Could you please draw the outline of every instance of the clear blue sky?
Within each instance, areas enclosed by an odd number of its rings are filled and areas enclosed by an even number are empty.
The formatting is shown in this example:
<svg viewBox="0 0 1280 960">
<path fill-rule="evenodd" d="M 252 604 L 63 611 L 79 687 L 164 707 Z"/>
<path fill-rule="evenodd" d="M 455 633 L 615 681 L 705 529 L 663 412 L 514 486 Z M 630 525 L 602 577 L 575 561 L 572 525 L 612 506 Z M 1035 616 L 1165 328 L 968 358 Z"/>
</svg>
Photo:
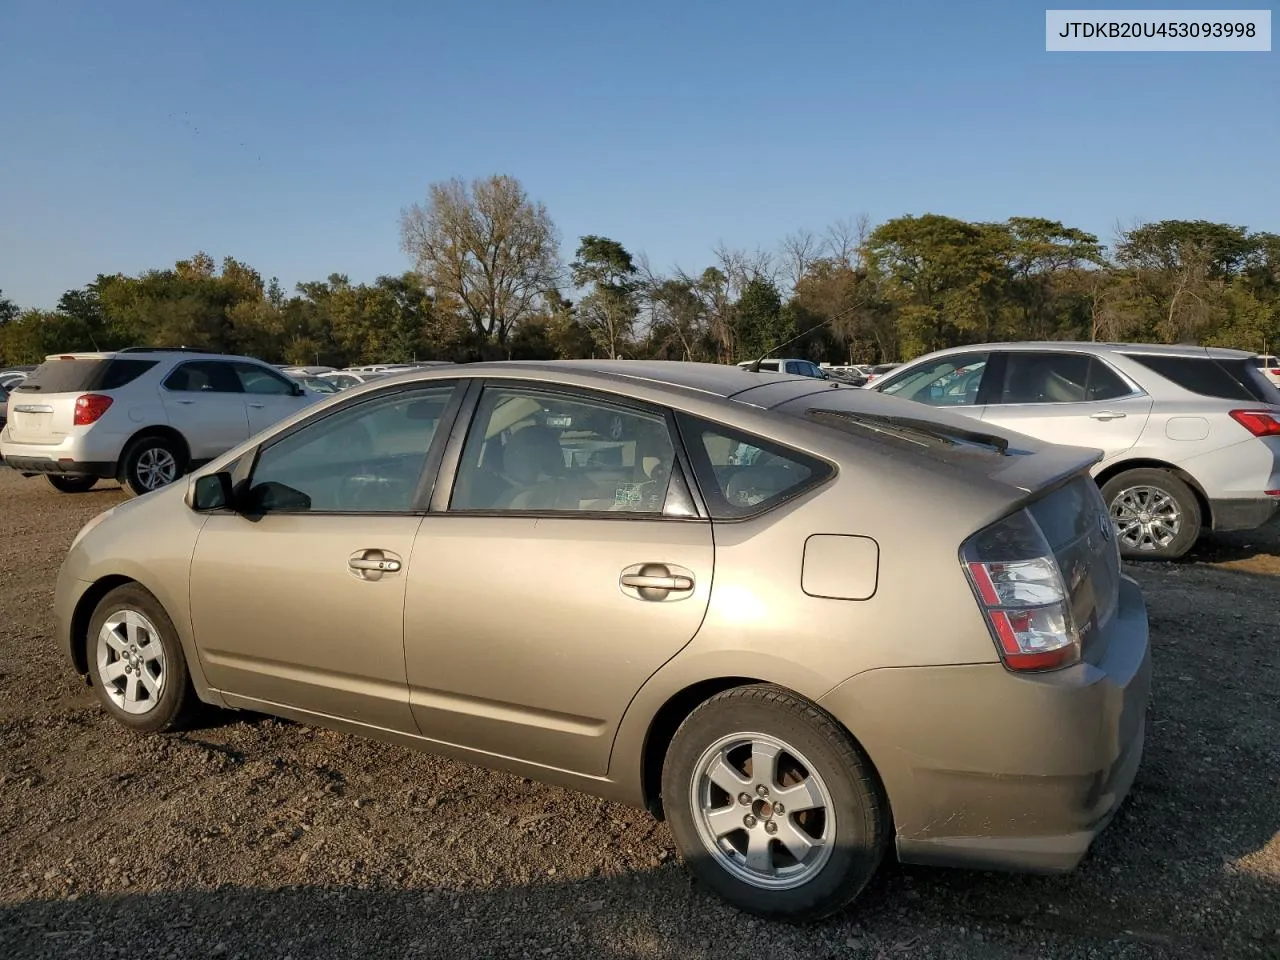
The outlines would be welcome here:
<svg viewBox="0 0 1280 960">
<path fill-rule="evenodd" d="M 977 220 L 1041 214 L 1111 237 L 1117 221 L 1202 217 L 1280 231 L 1280 54 L 1051 54 L 1044 51 L 1044 5 L 1025 3 L 654 0 L 638 4 L 538 2 L 174 2 L 7 0 L 0 7 L 0 290 L 23 306 L 52 306 L 62 291 L 107 273 L 167 266 L 197 250 L 236 256 L 287 285 L 343 271 L 359 282 L 410 266 L 398 247 L 398 214 L 437 180 L 509 172 L 549 207 L 570 256 L 580 234 L 599 233 L 647 253 L 656 268 L 706 266 L 714 243 L 772 246 L 788 231 L 866 212 L 875 222 L 905 213 L 937 212 Z"/>
</svg>

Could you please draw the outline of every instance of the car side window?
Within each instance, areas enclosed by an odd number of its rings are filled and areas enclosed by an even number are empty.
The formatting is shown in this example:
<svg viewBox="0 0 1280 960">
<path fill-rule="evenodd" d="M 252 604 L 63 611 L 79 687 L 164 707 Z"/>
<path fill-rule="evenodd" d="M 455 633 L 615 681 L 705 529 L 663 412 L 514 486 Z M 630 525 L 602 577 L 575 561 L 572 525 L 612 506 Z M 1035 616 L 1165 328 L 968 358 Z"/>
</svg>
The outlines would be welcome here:
<svg viewBox="0 0 1280 960">
<path fill-rule="evenodd" d="M 246 394 L 265 395 L 293 395 L 295 391 L 293 382 L 263 367 L 248 363 L 235 363 L 234 368 L 242 389 Z"/>
<path fill-rule="evenodd" d="M 692 516 L 691 499 L 676 466 L 673 444 L 664 414 L 622 406 L 606 399 L 519 387 L 489 386 L 484 389 L 464 445 L 449 507 L 450 511 L 523 512 L 559 511 L 661 516 Z"/>
<path fill-rule="evenodd" d="M 389 394 L 349 406 L 284 436 L 262 450 L 249 478 L 245 501 L 249 513 L 400 513 L 412 511 L 427 456 L 454 389 L 449 385 Z"/>
<path fill-rule="evenodd" d="M 219 361 L 191 361 L 178 365 L 163 382 L 164 388 L 176 392 L 227 393 L 242 393 L 241 385 L 230 364 Z"/>
<path fill-rule="evenodd" d="M 880 387 L 880 392 L 933 406 L 964 406 L 976 403 L 989 358 L 987 353 L 966 353 L 947 356 L 900 373 Z"/>
<path fill-rule="evenodd" d="M 834 469 L 826 462 L 767 440 L 681 413 L 677 419 L 712 519 L 739 519 L 760 513 L 792 498 L 827 479 Z"/>
<path fill-rule="evenodd" d="M 1085 400 L 1091 358 L 1087 355 L 1070 353 L 1011 352 L 1006 355 L 1005 374 L 999 402 L 1010 404 L 1080 402 Z"/>
<path fill-rule="evenodd" d="M 1106 362 L 1094 356 L 1090 362 L 1086 401 L 1103 401 L 1112 400 L 1128 396 L 1134 393 L 1134 388 L 1127 382 Z"/>
</svg>

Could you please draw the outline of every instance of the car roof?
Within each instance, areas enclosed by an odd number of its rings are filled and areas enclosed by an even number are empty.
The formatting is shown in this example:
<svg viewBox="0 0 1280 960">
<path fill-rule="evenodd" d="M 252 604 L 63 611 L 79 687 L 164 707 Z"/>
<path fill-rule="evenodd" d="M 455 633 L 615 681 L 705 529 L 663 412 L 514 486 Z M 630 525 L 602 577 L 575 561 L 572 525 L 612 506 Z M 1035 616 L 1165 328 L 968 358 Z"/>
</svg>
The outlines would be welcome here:
<svg viewBox="0 0 1280 960">
<path fill-rule="evenodd" d="M 378 382 L 453 379 L 459 376 L 478 377 L 518 373 L 534 374 L 536 379 L 554 380 L 558 374 L 571 374 L 616 388 L 624 388 L 629 384 L 686 391 L 724 399 L 738 398 L 759 388 L 770 387 L 769 406 L 820 388 L 827 382 L 810 377 L 784 374 L 766 370 L 752 372 L 735 365 L 679 361 L 611 360 L 583 360 L 493 361 L 423 368 L 396 373 Z"/>
<path fill-rule="evenodd" d="M 1188 344 L 1169 345 L 1165 344 L 1082 341 L 1029 341 L 1025 342 L 993 342 L 943 349 L 928 355 L 944 356 L 952 353 L 984 350 L 991 351 L 999 350 L 1011 352 L 1064 350 L 1097 354 L 1125 353 L 1182 357 L 1212 357 L 1222 359 L 1252 358 L 1254 354 L 1248 351 Z"/>
<path fill-rule="evenodd" d="M 69 351 L 50 354 L 45 357 L 46 361 L 65 359 L 92 359 L 103 360 L 119 358 L 202 360 L 245 361 L 268 365 L 253 357 L 212 352 L 203 352 L 191 350 L 170 350 L 157 349 L 153 350 L 123 351 Z"/>
</svg>

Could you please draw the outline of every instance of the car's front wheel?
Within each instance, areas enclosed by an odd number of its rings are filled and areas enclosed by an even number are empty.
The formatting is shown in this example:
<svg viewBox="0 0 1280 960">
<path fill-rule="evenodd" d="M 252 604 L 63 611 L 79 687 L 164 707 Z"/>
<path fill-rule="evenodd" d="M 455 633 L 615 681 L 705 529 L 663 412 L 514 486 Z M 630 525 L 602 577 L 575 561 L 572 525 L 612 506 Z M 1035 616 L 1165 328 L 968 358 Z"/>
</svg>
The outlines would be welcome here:
<svg viewBox="0 0 1280 960">
<path fill-rule="evenodd" d="M 165 731 L 181 727 L 196 703 L 178 634 L 160 602 L 149 592 L 137 584 L 127 584 L 110 591 L 99 603 L 89 623 L 87 657 L 93 685 L 104 707 L 112 717 L 125 726 L 141 732 Z"/>
<path fill-rule="evenodd" d="M 85 492 L 93 488 L 97 482 L 97 478 L 89 476 L 74 476 L 51 474 L 45 476 L 50 485 L 56 490 L 63 493 L 80 493 Z"/>
<path fill-rule="evenodd" d="M 134 441 L 125 452 L 121 460 L 121 482 L 128 492 L 136 497 L 170 484 L 186 472 L 185 459 L 175 443 L 166 438 L 158 436 L 147 436 Z"/>
<path fill-rule="evenodd" d="M 1202 520 L 1200 504 L 1190 486 L 1170 471 L 1156 468 L 1139 468 L 1120 473 L 1106 482 L 1101 491 L 1112 519 L 1122 556 L 1130 560 L 1147 559 L 1170 560 L 1181 557 L 1189 551 L 1199 537 Z"/>
<path fill-rule="evenodd" d="M 757 915 L 797 920 L 820 918 L 841 908 L 856 897 L 876 871 L 885 850 L 889 817 L 881 786 L 868 758 L 843 728 L 817 705 L 776 686 L 756 685 L 727 690 L 697 707 L 677 730 L 664 762 L 662 788 L 664 809 L 683 858 L 696 878 L 736 907 Z"/>
</svg>

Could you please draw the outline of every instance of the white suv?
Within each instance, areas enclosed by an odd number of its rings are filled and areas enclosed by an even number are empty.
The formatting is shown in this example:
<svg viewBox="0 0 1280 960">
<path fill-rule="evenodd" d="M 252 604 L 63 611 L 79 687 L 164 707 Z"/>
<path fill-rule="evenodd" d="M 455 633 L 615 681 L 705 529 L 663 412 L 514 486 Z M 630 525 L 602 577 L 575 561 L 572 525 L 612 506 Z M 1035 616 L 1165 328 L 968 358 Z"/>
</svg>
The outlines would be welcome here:
<svg viewBox="0 0 1280 960">
<path fill-rule="evenodd" d="M 1092 470 L 1110 510 L 1124 557 L 1173 559 L 1188 552 L 1202 530 L 1246 530 L 1266 524 L 1280 504 L 1280 392 L 1256 367 L 1252 353 L 1194 346 L 1046 342 L 989 344 L 949 349 L 917 358 L 867 388 L 947 409 L 1050 442 L 1101 449 L 1104 455 Z"/>
<path fill-rule="evenodd" d="M 0 457 L 6 465 L 28 476 L 43 475 L 60 492 L 89 490 L 99 478 L 117 478 L 129 492 L 139 495 L 161 487 L 285 417 L 322 399 L 268 365 L 252 358 L 167 349 L 131 348 L 115 352 L 72 353 L 52 356 L 11 390 L 7 423 L 0 435 Z"/>
</svg>

